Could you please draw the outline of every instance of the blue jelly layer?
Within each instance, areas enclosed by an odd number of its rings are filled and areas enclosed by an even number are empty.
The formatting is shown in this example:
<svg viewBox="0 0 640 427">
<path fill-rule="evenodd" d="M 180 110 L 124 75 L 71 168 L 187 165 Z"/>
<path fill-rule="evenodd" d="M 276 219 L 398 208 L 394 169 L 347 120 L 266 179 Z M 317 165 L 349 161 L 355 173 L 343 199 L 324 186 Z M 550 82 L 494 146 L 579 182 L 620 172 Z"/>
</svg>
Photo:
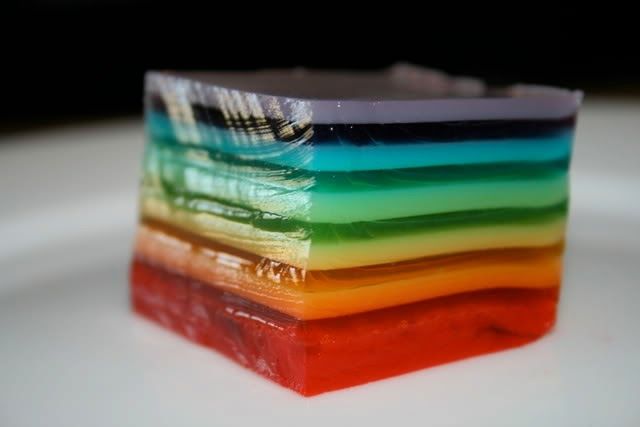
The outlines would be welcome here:
<svg viewBox="0 0 640 427">
<path fill-rule="evenodd" d="M 433 166 L 477 164 L 508 162 L 544 162 L 567 158 L 571 151 L 573 132 L 567 129 L 544 137 L 467 140 L 451 142 L 410 141 L 406 143 L 358 145 L 351 144 L 347 141 L 336 141 L 332 144 L 312 145 L 303 140 L 286 142 L 265 140 L 253 135 L 199 123 L 189 124 L 173 122 L 163 114 L 148 110 L 146 115 L 147 131 L 150 137 L 173 141 L 177 144 L 192 146 L 234 155 L 242 159 L 263 161 L 277 165 L 316 171 L 350 171 L 413 168 Z"/>
</svg>

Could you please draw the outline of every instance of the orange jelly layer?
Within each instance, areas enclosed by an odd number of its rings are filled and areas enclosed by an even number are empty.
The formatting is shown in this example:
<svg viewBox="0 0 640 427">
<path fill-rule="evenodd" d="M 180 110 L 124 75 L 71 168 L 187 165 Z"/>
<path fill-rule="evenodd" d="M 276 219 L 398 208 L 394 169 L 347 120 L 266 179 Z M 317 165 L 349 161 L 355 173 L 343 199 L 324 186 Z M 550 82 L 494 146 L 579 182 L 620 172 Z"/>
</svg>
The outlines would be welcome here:
<svg viewBox="0 0 640 427">
<path fill-rule="evenodd" d="M 297 318 L 308 320 L 342 316 L 449 295 L 492 288 L 526 288 L 531 289 L 554 288 L 559 286 L 562 268 L 562 245 L 543 248 L 491 250 L 431 257 L 404 262 L 337 270 L 305 270 L 263 258 L 203 239 L 158 223 L 141 224 L 137 234 L 135 252 L 137 257 L 157 266 L 223 289 Z"/>
<path fill-rule="evenodd" d="M 202 345 L 213 348 L 256 372 L 304 395 L 314 395 L 472 356 L 518 346 L 534 340 L 550 330 L 555 320 L 558 288 L 538 289 L 496 289 L 471 292 L 358 314 L 321 320 L 300 320 L 220 289 L 155 267 L 136 259 L 131 267 L 131 296 L 134 309 L 148 318 Z"/>
</svg>

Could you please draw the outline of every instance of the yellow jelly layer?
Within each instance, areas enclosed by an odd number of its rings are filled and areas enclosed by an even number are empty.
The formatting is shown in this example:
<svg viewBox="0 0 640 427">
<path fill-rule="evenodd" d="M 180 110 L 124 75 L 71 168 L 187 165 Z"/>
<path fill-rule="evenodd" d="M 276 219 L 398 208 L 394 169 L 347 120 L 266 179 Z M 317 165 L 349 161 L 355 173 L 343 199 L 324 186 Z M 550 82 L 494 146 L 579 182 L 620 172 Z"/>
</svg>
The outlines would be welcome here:
<svg viewBox="0 0 640 427">
<path fill-rule="evenodd" d="M 441 296 L 490 288 L 543 288 L 559 286 L 561 275 L 562 244 L 532 249 L 504 249 L 434 257 L 400 263 L 336 270 L 307 270 L 243 252 L 199 238 L 191 239 L 180 231 L 172 231 L 168 228 L 142 224 L 138 229 L 135 251 L 137 256 L 164 268 L 237 294 L 300 319 L 315 319 L 340 316 L 408 303 Z"/>
</svg>

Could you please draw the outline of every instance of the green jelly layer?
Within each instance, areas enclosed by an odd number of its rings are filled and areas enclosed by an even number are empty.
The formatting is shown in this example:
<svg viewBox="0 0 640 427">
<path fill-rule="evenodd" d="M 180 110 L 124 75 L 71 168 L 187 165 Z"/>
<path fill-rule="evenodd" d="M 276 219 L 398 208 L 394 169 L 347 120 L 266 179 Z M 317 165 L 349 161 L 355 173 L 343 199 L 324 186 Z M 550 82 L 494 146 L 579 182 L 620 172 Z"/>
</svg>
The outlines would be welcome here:
<svg viewBox="0 0 640 427">
<path fill-rule="evenodd" d="M 564 235 L 566 204 L 540 209 L 510 210 L 499 210 L 495 212 L 471 212 L 395 221 L 347 224 L 303 224 L 285 220 L 244 218 L 241 222 L 236 215 L 230 219 L 213 213 L 209 210 L 188 210 L 157 198 L 146 196 L 141 201 L 143 218 L 166 223 L 201 236 L 266 258 L 302 268 L 318 270 L 355 267 L 407 260 L 442 254 L 502 248 L 540 247 L 556 244 L 563 240 Z"/>
<path fill-rule="evenodd" d="M 230 221 L 247 225 L 266 232 L 283 233 L 300 240 L 311 239 L 315 242 L 330 242 L 337 243 L 352 240 L 372 240 L 394 236 L 400 236 L 420 232 L 437 232 L 468 227 L 490 226 L 499 224 L 528 225 L 538 224 L 566 217 L 568 204 L 566 200 L 553 205 L 534 208 L 503 208 L 452 212 L 374 221 L 369 222 L 365 221 L 350 223 L 320 223 L 306 222 L 228 204 L 210 199 L 202 199 L 166 194 L 151 194 L 143 191 L 144 198 L 159 201 L 173 210 L 190 215 L 208 214 Z"/>
<path fill-rule="evenodd" d="M 345 223 L 380 220 L 457 211 L 518 207 L 537 207 L 555 204 L 566 199 L 568 191 L 566 171 L 569 159 L 543 163 L 482 164 L 471 166 L 448 166 L 376 171 L 336 172 L 311 172 L 297 169 L 267 167 L 260 163 L 230 159 L 226 157 L 214 158 L 208 152 L 149 144 L 145 158 L 145 187 L 159 194 L 196 200 L 202 204 L 204 200 L 211 200 L 303 221 L 319 223 Z"/>
</svg>

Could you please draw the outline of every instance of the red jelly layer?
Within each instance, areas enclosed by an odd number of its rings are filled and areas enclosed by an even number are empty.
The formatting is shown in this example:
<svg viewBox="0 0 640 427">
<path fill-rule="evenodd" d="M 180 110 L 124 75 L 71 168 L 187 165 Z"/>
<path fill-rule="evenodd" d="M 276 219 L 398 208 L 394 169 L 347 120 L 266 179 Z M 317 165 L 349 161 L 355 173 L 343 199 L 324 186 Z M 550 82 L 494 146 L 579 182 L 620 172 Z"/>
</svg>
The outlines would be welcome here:
<svg viewBox="0 0 640 427">
<path fill-rule="evenodd" d="M 411 304 L 335 318 L 302 321 L 208 285 L 135 260 L 131 269 L 131 295 L 134 310 L 197 343 L 213 348 L 262 375 L 307 396 L 360 384 L 476 355 L 493 352 L 527 343 L 546 333 L 554 325 L 558 292 L 557 288 L 540 290 L 522 289 L 494 289 L 438 298 Z"/>
</svg>

